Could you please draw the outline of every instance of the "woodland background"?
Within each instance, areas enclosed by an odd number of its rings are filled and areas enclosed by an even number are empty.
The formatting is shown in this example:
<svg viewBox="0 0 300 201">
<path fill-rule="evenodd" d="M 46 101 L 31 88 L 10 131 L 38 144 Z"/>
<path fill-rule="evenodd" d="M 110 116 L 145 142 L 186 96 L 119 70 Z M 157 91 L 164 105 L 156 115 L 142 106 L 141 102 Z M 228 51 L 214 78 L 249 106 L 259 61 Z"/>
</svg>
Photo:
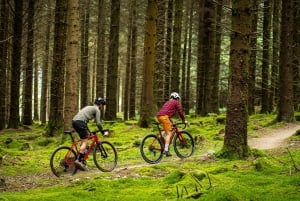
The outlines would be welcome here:
<svg viewBox="0 0 300 201">
<path fill-rule="evenodd" d="M 224 145 L 224 153 L 236 155 L 241 158 L 247 155 L 247 121 L 249 114 L 277 112 L 277 121 L 294 122 L 294 111 L 299 110 L 300 94 L 299 64 L 300 56 L 299 14 L 300 0 L 147 0 L 108 1 L 104 0 L 70 0 L 66 1 L 36 0 L 0 0 L 0 129 L 17 128 L 22 125 L 30 125 L 37 120 L 47 125 L 47 136 L 52 136 L 64 129 L 71 129 L 71 119 L 80 108 L 88 104 L 92 104 L 95 97 L 104 97 L 108 102 L 102 118 L 108 121 L 138 119 L 140 127 L 147 127 L 164 101 L 168 99 L 170 92 L 175 91 L 180 93 L 183 107 L 187 115 L 200 115 L 219 114 L 222 109 L 226 110 L 226 123 Z"/>
</svg>

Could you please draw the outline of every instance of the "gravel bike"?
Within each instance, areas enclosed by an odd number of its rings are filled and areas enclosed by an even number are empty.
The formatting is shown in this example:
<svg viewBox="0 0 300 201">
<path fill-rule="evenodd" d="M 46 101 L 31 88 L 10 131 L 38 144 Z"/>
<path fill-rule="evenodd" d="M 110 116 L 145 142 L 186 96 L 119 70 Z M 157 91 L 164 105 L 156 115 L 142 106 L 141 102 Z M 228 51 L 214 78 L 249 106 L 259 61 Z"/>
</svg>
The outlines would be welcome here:
<svg viewBox="0 0 300 201">
<path fill-rule="evenodd" d="M 152 124 L 156 125 L 158 132 L 157 134 L 148 134 L 142 139 L 140 147 L 140 150 L 142 158 L 147 162 L 151 164 L 154 164 L 159 163 L 163 156 L 163 153 L 165 144 L 165 140 L 163 134 L 164 130 L 160 128 L 160 124 L 159 122 L 155 122 Z M 188 131 L 184 130 L 182 130 L 186 128 L 186 123 L 172 123 L 172 132 L 171 143 L 173 143 L 173 147 L 176 154 L 179 158 L 186 158 L 190 156 L 194 153 L 195 149 L 195 145 L 194 140 L 192 136 Z M 185 126 L 180 130 L 177 125 L 180 125 L 182 124 Z"/>
<path fill-rule="evenodd" d="M 83 160 L 83 162 L 86 166 L 86 162 L 91 152 L 93 155 L 93 159 L 94 163 L 98 169 L 104 172 L 110 172 L 116 167 L 117 163 L 117 154 L 116 150 L 113 145 L 109 142 L 100 140 L 97 134 L 98 130 L 97 131 L 89 132 L 88 139 L 89 146 L 87 146 Z M 50 159 L 50 163 L 51 171 L 58 177 L 68 174 L 74 175 L 79 168 L 75 163 L 76 158 L 79 153 L 80 146 L 81 144 L 81 140 L 75 140 L 72 134 L 75 131 L 64 131 L 65 134 L 69 134 L 71 138 L 72 142 L 71 146 L 61 146 L 55 149 L 51 155 Z"/>
</svg>

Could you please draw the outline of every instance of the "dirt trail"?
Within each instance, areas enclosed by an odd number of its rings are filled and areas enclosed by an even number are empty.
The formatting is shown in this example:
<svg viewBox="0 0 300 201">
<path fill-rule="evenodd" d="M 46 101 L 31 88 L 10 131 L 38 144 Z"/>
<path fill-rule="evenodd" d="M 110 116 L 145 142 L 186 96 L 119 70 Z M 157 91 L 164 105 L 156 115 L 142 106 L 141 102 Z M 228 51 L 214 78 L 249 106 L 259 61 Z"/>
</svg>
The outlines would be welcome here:
<svg viewBox="0 0 300 201">
<path fill-rule="evenodd" d="M 284 147 L 288 145 L 287 139 L 295 133 L 300 128 L 300 124 L 287 124 L 281 128 L 273 129 L 267 129 L 263 128 L 252 132 L 248 134 L 248 143 L 250 147 L 264 150 L 279 147 Z M 43 174 L 40 174 L 4 177 L 6 185 L 1 187 L 0 185 L 0 191 L 22 191 L 28 189 L 42 187 L 51 186 L 58 183 L 69 183 L 78 179 L 77 177 L 72 177 L 72 176 L 59 179 L 54 176 L 51 172 L 47 172 Z M 115 177 L 130 176 L 135 177 L 139 177 L 133 169 L 151 164 L 143 163 L 141 164 L 131 165 L 123 167 L 119 167 L 114 170 Z M 84 178 L 88 176 L 84 176 L 82 173 L 82 177 Z M 256 136 L 255 138 L 251 138 L 251 136 Z M 298 143 L 299 148 L 300 147 L 300 143 Z M 93 170 L 96 172 L 99 170 Z"/>
<path fill-rule="evenodd" d="M 294 134 L 299 128 L 300 130 L 300 125 L 298 124 L 286 124 L 286 125 L 280 128 L 274 129 L 264 129 L 257 131 L 253 131 L 253 135 L 254 134 L 258 133 L 258 136 L 255 138 L 249 138 L 248 143 L 250 147 L 264 150 L 269 149 L 271 149 L 279 147 L 284 147 L 288 145 L 287 138 L 288 138 Z"/>
</svg>

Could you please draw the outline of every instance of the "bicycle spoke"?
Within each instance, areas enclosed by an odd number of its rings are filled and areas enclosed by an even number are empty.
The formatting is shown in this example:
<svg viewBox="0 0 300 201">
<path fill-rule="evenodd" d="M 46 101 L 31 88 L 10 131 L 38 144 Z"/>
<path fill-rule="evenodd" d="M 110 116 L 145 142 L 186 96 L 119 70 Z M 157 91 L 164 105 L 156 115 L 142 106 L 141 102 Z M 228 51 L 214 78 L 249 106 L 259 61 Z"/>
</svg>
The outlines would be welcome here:
<svg viewBox="0 0 300 201">
<path fill-rule="evenodd" d="M 140 147 L 140 151 L 142 156 L 145 161 L 152 164 L 157 163 L 161 160 L 162 156 L 162 145 L 160 141 L 158 139 L 156 135 L 152 134 L 145 136 L 141 143 Z"/>
<path fill-rule="evenodd" d="M 58 177 L 68 174 L 72 174 L 72 171 L 73 173 L 75 167 L 74 162 L 76 158 L 76 156 L 75 151 L 71 150 L 70 147 L 62 146 L 64 147 L 58 147 L 52 154 L 50 158 L 50 166 L 53 173 L 55 175 Z"/>
<path fill-rule="evenodd" d="M 93 155 L 94 162 L 98 169 L 99 169 L 102 171 L 107 172 L 111 171 L 116 167 L 117 163 L 117 153 L 113 145 L 110 143 L 106 141 L 101 141 L 103 142 L 99 145 L 96 145 Z"/>
<path fill-rule="evenodd" d="M 190 156 L 194 153 L 195 147 L 193 138 L 190 133 L 189 133 L 186 131 L 182 131 L 180 135 L 177 134 L 174 138 L 173 147 L 174 145 L 174 150 L 178 157 L 183 158 L 189 157 Z"/>
</svg>

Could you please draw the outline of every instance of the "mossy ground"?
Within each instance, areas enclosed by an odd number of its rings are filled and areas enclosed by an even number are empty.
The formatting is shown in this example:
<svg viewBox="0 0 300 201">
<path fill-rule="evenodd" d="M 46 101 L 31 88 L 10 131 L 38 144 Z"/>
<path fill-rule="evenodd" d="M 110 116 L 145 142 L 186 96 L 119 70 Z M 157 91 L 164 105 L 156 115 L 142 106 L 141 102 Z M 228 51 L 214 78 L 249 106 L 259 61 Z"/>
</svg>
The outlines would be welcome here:
<svg viewBox="0 0 300 201">
<path fill-rule="evenodd" d="M 117 122 L 105 125 L 113 131 L 111 136 L 105 138 L 114 144 L 117 149 L 119 158 L 117 168 L 113 171 L 108 173 L 98 172 L 91 159 L 89 162 L 90 172 L 80 172 L 73 176 L 58 178 L 53 175 L 49 167 L 49 158 L 53 150 L 61 144 L 70 144 L 69 139 L 61 136 L 53 138 L 47 138 L 43 136 L 43 126 L 36 124 L 28 129 L 8 130 L 0 131 L 0 177 L 2 181 L 0 200 L 31 200 L 43 200 L 47 201 L 60 200 L 129 200 L 188 200 L 192 199 L 207 200 L 300 200 L 300 177 L 299 173 L 300 163 L 300 151 L 298 147 L 273 149 L 268 151 L 252 150 L 252 156 L 245 160 L 229 160 L 218 158 L 213 154 L 221 150 L 223 144 L 224 124 L 217 121 L 218 117 L 212 116 L 205 118 L 189 118 L 190 125 L 187 130 L 191 132 L 197 140 L 197 145 L 195 153 L 192 157 L 182 160 L 173 155 L 169 158 L 163 158 L 159 164 L 150 165 L 143 161 L 139 152 L 139 143 L 144 135 L 155 132 L 152 128 L 148 129 L 139 128 L 135 121 L 125 122 Z M 276 128 L 282 125 L 273 123 L 274 115 L 257 115 L 249 118 L 249 129 L 252 135 L 261 128 L 266 126 Z M 299 135 L 293 135 L 292 140 L 299 140 Z"/>
</svg>

